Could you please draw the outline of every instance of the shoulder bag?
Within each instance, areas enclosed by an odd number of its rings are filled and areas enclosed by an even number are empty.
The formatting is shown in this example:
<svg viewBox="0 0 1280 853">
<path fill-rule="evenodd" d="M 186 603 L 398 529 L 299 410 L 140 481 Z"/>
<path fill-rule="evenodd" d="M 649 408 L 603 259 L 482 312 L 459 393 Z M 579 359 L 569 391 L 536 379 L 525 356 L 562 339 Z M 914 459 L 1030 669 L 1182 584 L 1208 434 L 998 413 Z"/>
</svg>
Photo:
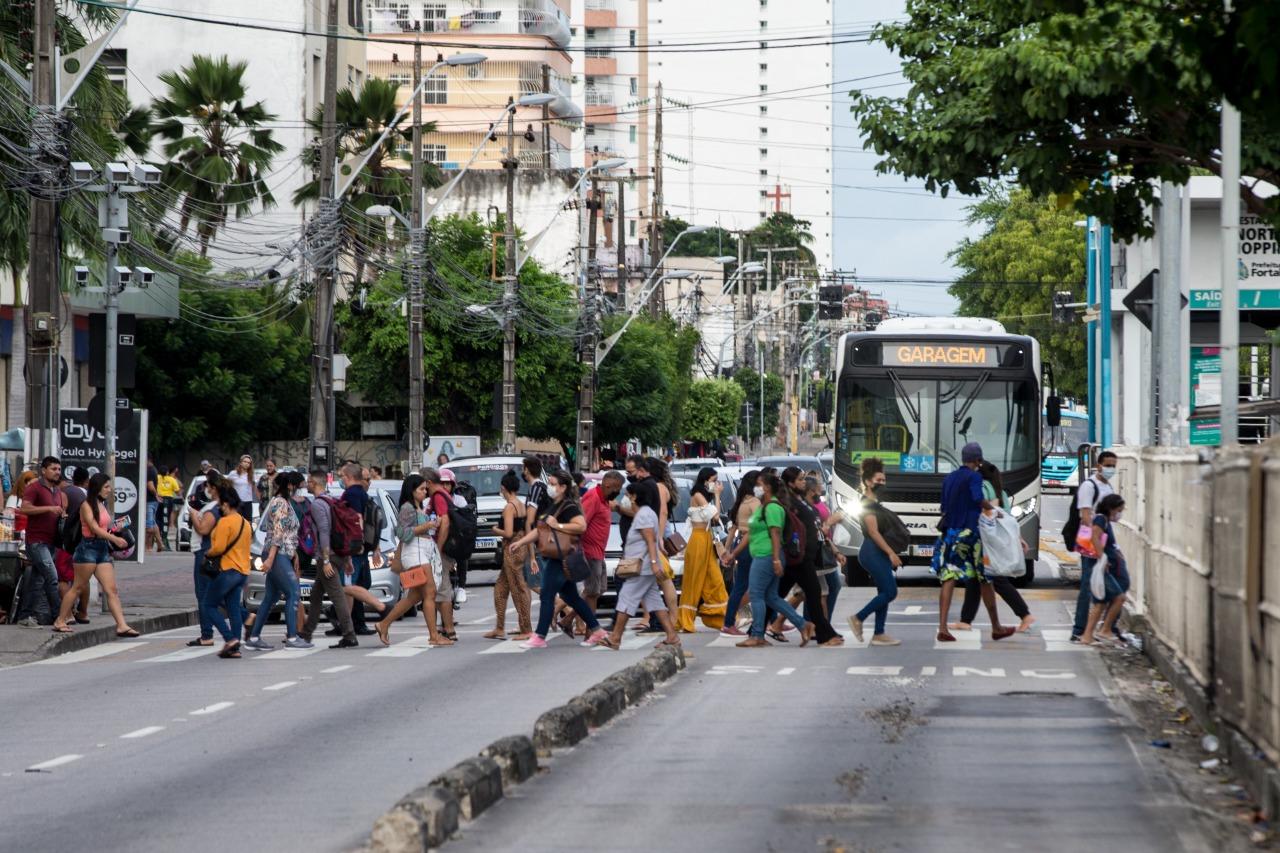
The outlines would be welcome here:
<svg viewBox="0 0 1280 853">
<path fill-rule="evenodd" d="M 681 553 L 685 548 L 687 543 L 684 537 L 676 529 L 671 535 L 664 538 L 662 544 L 665 555 L 669 557 L 673 557 Z"/>
<path fill-rule="evenodd" d="M 551 537 L 555 544 L 556 556 L 561 562 L 570 581 L 577 583 L 586 581 L 590 575 L 590 566 L 580 546 L 574 542 L 566 555 L 561 547 L 557 531 L 551 531 Z"/>
<path fill-rule="evenodd" d="M 201 565 L 201 573 L 206 576 L 211 578 L 215 578 L 219 576 L 223 570 L 221 563 L 221 559 L 225 553 L 235 547 L 242 535 L 247 524 L 242 516 L 241 521 L 241 526 L 235 537 L 227 548 L 222 552 L 216 555 L 207 553 Z"/>
</svg>

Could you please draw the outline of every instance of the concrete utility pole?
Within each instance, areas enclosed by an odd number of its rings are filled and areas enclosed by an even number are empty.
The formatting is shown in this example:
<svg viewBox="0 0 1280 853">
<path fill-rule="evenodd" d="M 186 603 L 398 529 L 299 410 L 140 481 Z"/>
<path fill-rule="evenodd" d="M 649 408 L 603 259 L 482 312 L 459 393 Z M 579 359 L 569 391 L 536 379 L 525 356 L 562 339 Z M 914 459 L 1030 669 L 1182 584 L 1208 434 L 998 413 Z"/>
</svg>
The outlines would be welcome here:
<svg viewBox="0 0 1280 853">
<path fill-rule="evenodd" d="M 338 0 L 327 0 L 324 94 L 320 157 L 318 237 L 322 250 L 317 253 L 314 294 L 313 339 L 310 414 L 310 460 L 313 467 L 332 468 L 335 458 L 335 406 L 333 386 L 334 346 L 333 316 L 335 295 L 335 276 L 338 253 L 338 210 L 335 196 L 336 124 Z"/>
<path fill-rule="evenodd" d="M 660 81 L 656 86 L 655 101 L 656 106 L 655 119 L 655 141 L 654 180 L 650 242 L 650 275 L 656 272 L 664 253 L 663 247 L 663 85 Z M 655 319 L 660 316 L 664 303 L 664 290 L 660 288 L 651 293 L 649 308 L 651 316 Z"/>
<path fill-rule="evenodd" d="M 501 163 L 506 172 L 506 200 L 504 289 L 502 318 L 504 334 L 502 386 L 502 443 L 504 452 L 513 452 L 516 438 L 515 362 L 516 346 L 515 314 L 516 310 L 518 262 L 514 218 L 515 207 L 514 196 L 515 175 L 519 164 L 515 149 L 515 110 L 509 101 L 506 141 L 508 154 Z"/>
<path fill-rule="evenodd" d="M 1239 366 L 1239 294 L 1238 261 L 1239 244 L 1241 123 L 1239 111 L 1224 98 L 1221 111 L 1222 195 L 1220 215 L 1221 263 L 1221 303 L 1219 313 L 1221 376 L 1220 428 L 1222 447 L 1238 443 Z M 1232 3 L 1228 0 L 1225 4 L 1228 13 L 1232 12 Z"/>
<path fill-rule="evenodd" d="M 541 136 L 542 148 L 542 169 L 548 171 L 552 168 L 551 153 L 550 120 L 550 105 L 545 103 L 542 107 L 542 132 Z M 542 81 L 542 91 L 545 95 L 550 93 L 550 66 L 544 63 L 541 67 Z"/>
<path fill-rule="evenodd" d="M 578 470 L 585 471 L 590 468 L 594 451 L 594 396 L 596 377 L 594 366 L 597 343 L 599 338 L 600 289 L 596 258 L 598 230 L 598 214 L 601 206 L 600 182 L 593 176 L 591 180 L 590 202 L 585 206 L 588 219 L 587 262 L 585 266 L 585 288 L 582 308 L 585 336 L 579 347 L 579 408 L 577 429 L 576 464 Z"/>
<path fill-rule="evenodd" d="M 422 41 L 414 40 L 413 123 L 412 150 L 410 256 L 411 271 L 408 309 L 409 319 L 408 338 L 409 356 L 409 391 L 408 448 L 411 465 L 424 465 L 424 391 L 423 302 L 423 285 L 422 278 L 425 250 L 425 237 L 423 223 L 422 99 L 418 92 L 422 75 Z"/>
<path fill-rule="evenodd" d="M 615 221 L 617 234 L 616 243 L 616 269 L 617 297 L 614 305 L 619 309 L 624 309 L 626 304 L 626 287 L 628 280 L 628 270 L 626 260 L 626 228 L 625 205 L 625 179 L 620 177 L 616 180 L 617 194 L 617 204 Z"/>
<path fill-rule="evenodd" d="M 60 257 L 60 243 L 58 235 L 58 205 L 51 191 L 47 197 L 32 193 L 29 202 L 29 264 L 25 318 L 26 407 L 25 420 L 33 435 L 32 445 L 37 459 L 54 453 L 57 446 L 60 377 L 59 334 L 62 324 L 58 265 Z M 57 7 L 55 0 L 34 0 L 34 12 L 32 145 L 46 169 L 41 176 L 46 189 L 52 190 L 61 182 L 59 157 L 64 161 L 65 134 L 60 131 L 61 119 L 56 105 L 55 54 Z"/>
<path fill-rule="evenodd" d="M 1181 277 L 1181 189 L 1167 180 L 1161 186 L 1160 227 L 1160 271 L 1158 276 L 1153 317 L 1152 347 L 1153 351 L 1153 377 L 1158 399 L 1158 408 L 1154 414 L 1160 446 L 1173 446 L 1180 444 L 1181 374 L 1181 360 L 1187 357 L 1180 347 Z"/>
</svg>

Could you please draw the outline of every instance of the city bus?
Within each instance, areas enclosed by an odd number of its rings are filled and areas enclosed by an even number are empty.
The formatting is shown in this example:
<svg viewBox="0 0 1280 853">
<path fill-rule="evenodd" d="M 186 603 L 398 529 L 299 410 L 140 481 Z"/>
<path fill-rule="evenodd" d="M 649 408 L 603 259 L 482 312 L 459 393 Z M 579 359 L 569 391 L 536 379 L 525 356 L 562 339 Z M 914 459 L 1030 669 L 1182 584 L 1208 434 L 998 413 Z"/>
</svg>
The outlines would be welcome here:
<svg viewBox="0 0 1280 853">
<path fill-rule="evenodd" d="M 837 507 L 856 518 L 860 498 L 860 463 L 871 456 L 884 462 L 888 486 L 878 498 L 901 517 L 912 535 L 903 563 L 927 565 L 932 557 L 941 512 L 940 493 L 944 477 L 961 465 L 961 449 L 967 442 L 978 441 L 987 459 L 999 468 L 1027 549 L 1027 569 L 1020 585 L 1031 583 L 1038 554 L 1042 407 L 1039 343 L 1032 338 L 1008 333 L 998 321 L 973 318 L 890 318 L 872 331 L 843 334 L 837 349 L 836 410 L 833 493 Z M 847 557 L 856 558 L 862 537 L 857 523 L 846 523 L 835 544 Z"/>
<path fill-rule="evenodd" d="M 1078 486 L 1080 481 L 1078 459 L 1080 445 L 1088 443 L 1089 416 L 1082 411 L 1064 408 L 1060 411 L 1061 421 L 1059 427 L 1052 427 L 1046 422 L 1042 422 L 1042 439 L 1041 486 L 1044 491 L 1064 491 L 1073 492 Z M 1042 412 L 1042 419 L 1048 413 Z"/>
</svg>

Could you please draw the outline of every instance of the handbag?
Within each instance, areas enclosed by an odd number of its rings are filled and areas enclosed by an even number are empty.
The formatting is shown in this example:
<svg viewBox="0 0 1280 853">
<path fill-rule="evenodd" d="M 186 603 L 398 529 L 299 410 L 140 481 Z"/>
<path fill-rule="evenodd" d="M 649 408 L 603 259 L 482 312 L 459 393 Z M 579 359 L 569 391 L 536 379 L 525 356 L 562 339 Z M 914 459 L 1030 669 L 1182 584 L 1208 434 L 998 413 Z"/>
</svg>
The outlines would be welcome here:
<svg viewBox="0 0 1280 853">
<path fill-rule="evenodd" d="M 552 538 L 555 542 L 557 557 L 562 563 L 570 581 L 577 583 L 586 581 L 590 575 L 590 566 L 580 546 L 574 545 L 566 556 L 561 548 L 556 530 L 552 532 Z"/>
<path fill-rule="evenodd" d="M 235 537 L 225 551 L 217 555 L 206 554 L 201 566 L 201 573 L 207 577 L 214 578 L 218 577 L 223 570 L 221 564 L 221 560 L 225 553 L 235 547 L 242 535 L 247 524 L 242 516 L 241 520 L 242 524 Z"/>
<path fill-rule="evenodd" d="M 406 570 L 402 570 L 400 574 L 401 589 L 412 589 L 420 586 L 426 583 L 427 577 L 425 566 L 419 566 L 412 569 Z"/>
<path fill-rule="evenodd" d="M 663 550 L 667 557 L 671 557 L 675 556 L 682 552 L 687 544 L 685 539 L 677 530 L 663 539 Z"/>
<path fill-rule="evenodd" d="M 1097 560 L 1091 571 L 1090 582 L 1090 593 L 1094 601 L 1100 602 L 1106 600 L 1106 571 L 1108 567 L 1108 558 L 1105 551 Z"/>
<path fill-rule="evenodd" d="M 615 577 L 624 579 L 639 576 L 642 565 L 642 558 L 625 558 L 618 561 L 615 568 Z"/>
</svg>

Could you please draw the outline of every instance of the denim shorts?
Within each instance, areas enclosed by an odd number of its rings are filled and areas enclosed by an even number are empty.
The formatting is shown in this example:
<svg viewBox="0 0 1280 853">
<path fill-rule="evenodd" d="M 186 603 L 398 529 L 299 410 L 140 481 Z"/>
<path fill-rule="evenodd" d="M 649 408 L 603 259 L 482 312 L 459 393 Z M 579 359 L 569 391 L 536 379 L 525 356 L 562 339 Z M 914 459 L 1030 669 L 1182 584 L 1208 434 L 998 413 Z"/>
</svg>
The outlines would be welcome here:
<svg viewBox="0 0 1280 853">
<path fill-rule="evenodd" d="M 148 528 L 153 528 L 157 526 L 157 512 L 159 505 L 159 501 L 146 501 L 146 519 L 145 526 Z"/>
<path fill-rule="evenodd" d="M 79 564 L 103 564 L 112 563 L 111 550 L 109 543 L 105 540 L 94 538 L 85 538 L 77 546 L 73 558 L 73 562 Z"/>
</svg>

